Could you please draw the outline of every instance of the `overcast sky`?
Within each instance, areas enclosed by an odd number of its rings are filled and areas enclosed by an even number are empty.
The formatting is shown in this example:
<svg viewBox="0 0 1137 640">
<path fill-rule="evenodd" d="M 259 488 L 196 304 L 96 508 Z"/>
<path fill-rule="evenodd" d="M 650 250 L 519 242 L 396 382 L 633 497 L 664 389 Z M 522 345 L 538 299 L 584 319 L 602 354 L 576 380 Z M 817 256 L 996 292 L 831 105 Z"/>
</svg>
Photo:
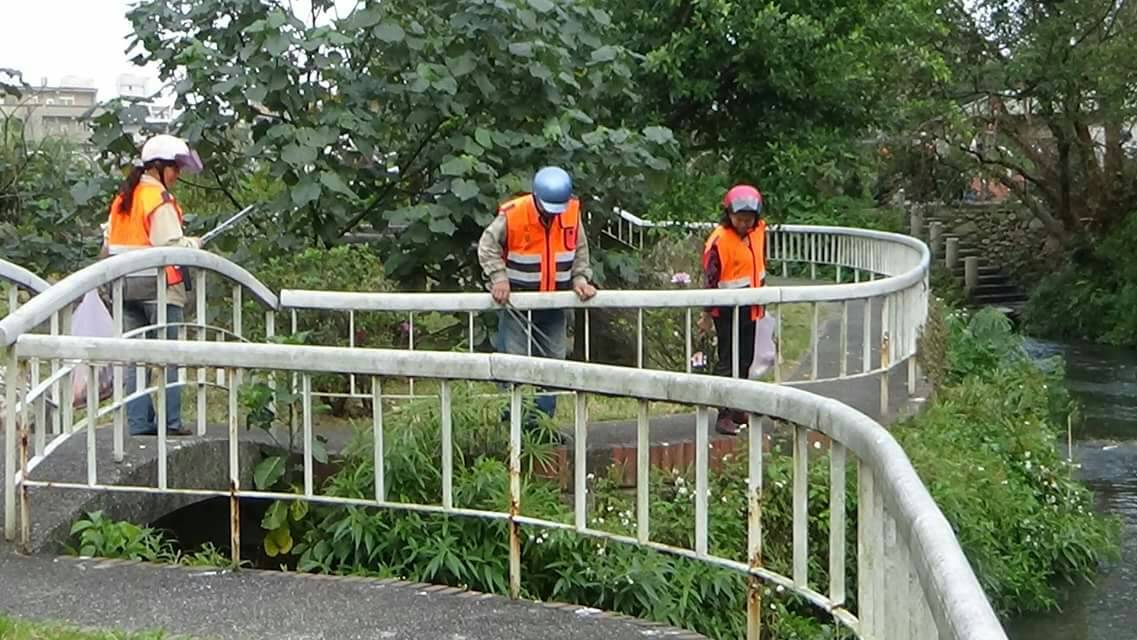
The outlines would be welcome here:
<svg viewBox="0 0 1137 640">
<path fill-rule="evenodd" d="M 149 75 L 152 79 L 148 90 L 158 90 L 156 70 L 142 70 L 130 64 L 126 53 L 131 27 L 125 16 L 127 10 L 138 0 L 0 0 L 3 10 L 3 18 L 0 22 L 0 68 L 12 68 L 22 71 L 26 82 L 37 86 L 46 75 L 48 84 L 59 85 L 68 76 L 82 78 L 98 89 L 98 99 L 105 100 L 117 96 L 116 79 L 122 73 Z M 308 0 L 291 0 L 297 15 L 307 16 Z M 342 15 L 350 12 L 357 0 L 336 0 Z"/>
</svg>

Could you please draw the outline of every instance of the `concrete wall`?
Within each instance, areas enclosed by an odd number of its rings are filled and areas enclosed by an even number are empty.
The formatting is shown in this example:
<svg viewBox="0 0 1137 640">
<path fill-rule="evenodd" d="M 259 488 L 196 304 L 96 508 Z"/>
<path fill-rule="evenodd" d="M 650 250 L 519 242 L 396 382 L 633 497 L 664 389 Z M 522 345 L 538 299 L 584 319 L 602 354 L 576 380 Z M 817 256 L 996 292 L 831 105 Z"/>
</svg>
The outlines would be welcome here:
<svg viewBox="0 0 1137 640">
<path fill-rule="evenodd" d="M 1039 274 L 1048 271 L 1060 249 L 1056 241 L 1048 236 L 1039 220 L 1023 207 L 1013 203 L 965 205 L 925 205 L 925 221 L 938 220 L 944 221 L 944 236 L 960 236 L 962 245 L 978 247 L 988 264 L 997 266 L 1020 284 L 1028 284 Z"/>
</svg>

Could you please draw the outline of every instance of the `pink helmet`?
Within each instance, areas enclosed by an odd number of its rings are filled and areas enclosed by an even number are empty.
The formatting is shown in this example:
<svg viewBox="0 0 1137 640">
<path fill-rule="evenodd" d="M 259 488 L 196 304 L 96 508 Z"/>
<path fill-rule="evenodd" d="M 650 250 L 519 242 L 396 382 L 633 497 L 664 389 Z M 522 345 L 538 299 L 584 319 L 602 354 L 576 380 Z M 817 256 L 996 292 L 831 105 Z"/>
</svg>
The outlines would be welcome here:
<svg viewBox="0 0 1137 640">
<path fill-rule="evenodd" d="M 763 199 L 761 193 L 753 186 L 743 184 L 732 187 L 726 194 L 723 200 L 723 208 L 729 213 L 753 212 L 757 215 L 761 213 L 763 205 Z"/>
</svg>

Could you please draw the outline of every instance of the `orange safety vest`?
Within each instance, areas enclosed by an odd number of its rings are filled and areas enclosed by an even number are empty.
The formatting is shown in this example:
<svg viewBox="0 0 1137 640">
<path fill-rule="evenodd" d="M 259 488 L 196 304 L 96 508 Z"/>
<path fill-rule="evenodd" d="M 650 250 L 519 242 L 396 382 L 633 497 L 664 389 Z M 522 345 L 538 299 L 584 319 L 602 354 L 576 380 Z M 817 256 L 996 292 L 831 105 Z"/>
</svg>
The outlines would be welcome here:
<svg viewBox="0 0 1137 640">
<path fill-rule="evenodd" d="M 763 286 L 763 282 L 766 276 L 765 267 L 765 250 L 766 222 L 760 219 L 748 235 L 749 244 L 735 232 L 719 225 L 711 234 L 705 243 L 703 261 L 704 270 L 708 269 L 708 262 L 711 248 L 717 246 L 721 269 L 718 287 L 724 289 L 746 288 Z M 751 319 L 756 321 L 765 315 L 762 305 L 752 305 L 751 310 Z M 718 309 L 714 309 L 711 314 L 718 315 Z"/>
<path fill-rule="evenodd" d="M 110 207 L 108 223 L 108 243 L 110 255 L 152 246 L 150 239 L 151 217 L 155 210 L 166 203 L 173 204 L 178 216 L 179 224 L 184 224 L 183 211 L 174 198 L 163 186 L 141 181 L 135 187 L 129 212 L 124 214 L 119 211 L 119 205 L 123 196 L 117 194 Z M 166 266 L 166 275 L 168 287 L 182 283 L 183 279 L 181 270 L 173 266 Z M 156 271 L 146 271 L 130 275 L 135 277 L 144 276 L 156 277 Z"/>
<path fill-rule="evenodd" d="M 504 203 L 499 209 L 499 214 L 506 217 L 506 238 L 503 255 L 511 288 L 523 291 L 540 291 L 544 292 L 570 289 L 572 285 L 572 270 L 575 258 L 580 217 L 579 200 L 573 198 L 564 212 L 559 215 L 552 216 L 548 226 L 543 224 L 532 196 L 527 194 Z"/>
</svg>

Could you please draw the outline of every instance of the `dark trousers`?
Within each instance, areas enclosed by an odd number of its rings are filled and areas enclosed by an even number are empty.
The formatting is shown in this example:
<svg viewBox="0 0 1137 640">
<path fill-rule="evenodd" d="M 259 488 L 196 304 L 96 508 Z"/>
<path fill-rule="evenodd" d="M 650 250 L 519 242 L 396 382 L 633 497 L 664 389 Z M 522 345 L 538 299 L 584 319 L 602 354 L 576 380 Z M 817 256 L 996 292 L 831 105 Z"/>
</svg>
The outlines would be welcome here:
<svg viewBox="0 0 1137 640">
<path fill-rule="evenodd" d="M 715 375 L 726 377 L 733 377 L 734 347 L 733 319 L 735 314 L 733 308 L 721 308 L 714 321 L 717 338 L 717 360 L 714 370 Z M 738 343 L 738 370 L 740 378 L 746 379 L 754 356 L 755 335 L 757 323 L 751 319 L 749 307 L 739 308 Z M 732 410 L 727 408 L 719 408 L 719 418 L 729 415 Z"/>
</svg>

